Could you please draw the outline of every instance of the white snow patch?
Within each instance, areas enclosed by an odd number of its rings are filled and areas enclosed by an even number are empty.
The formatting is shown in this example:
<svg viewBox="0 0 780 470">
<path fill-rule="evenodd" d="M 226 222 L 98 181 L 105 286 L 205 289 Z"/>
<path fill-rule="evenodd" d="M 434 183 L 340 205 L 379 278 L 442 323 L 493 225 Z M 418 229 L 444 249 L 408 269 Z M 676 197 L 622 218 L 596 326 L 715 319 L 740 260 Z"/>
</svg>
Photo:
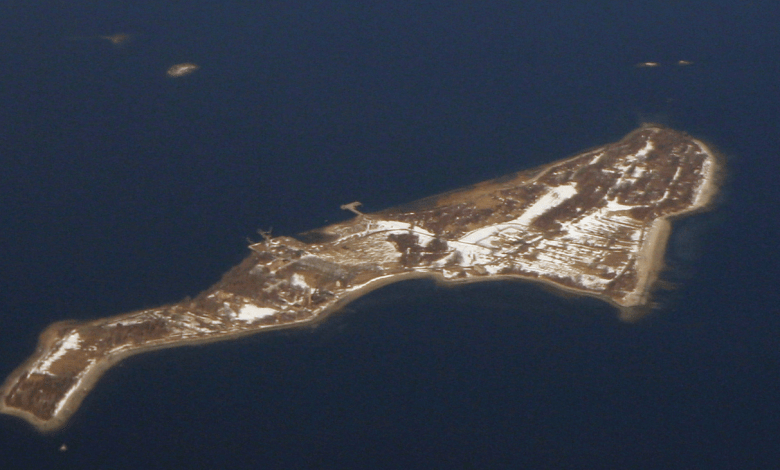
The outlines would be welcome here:
<svg viewBox="0 0 780 470">
<path fill-rule="evenodd" d="M 635 157 L 642 157 L 646 156 L 649 152 L 649 151 L 655 149 L 651 140 L 647 140 L 644 147 L 635 154 Z"/>
<path fill-rule="evenodd" d="M 61 342 L 56 352 L 50 355 L 46 360 L 42 362 L 38 368 L 38 371 L 44 373 L 48 373 L 48 368 L 69 350 L 78 348 L 81 341 L 79 334 L 76 332 L 72 332 Z"/>
<path fill-rule="evenodd" d="M 576 185 L 574 183 L 554 188 L 549 192 L 544 195 L 527 209 L 520 217 L 511 222 L 515 224 L 528 225 L 534 220 L 549 210 L 555 208 L 568 199 L 577 194 Z"/>
<path fill-rule="evenodd" d="M 293 274 L 290 281 L 293 286 L 299 287 L 305 289 L 309 289 L 310 287 L 306 282 L 304 276 L 300 275 L 302 274 Z"/>
<path fill-rule="evenodd" d="M 86 374 L 85 372 L 90 370 L 95 364 L 95 360 L 91 359 L 88 366 L 84 368 L 84 372 L 78 375 L 78 380 L 76 384 L 71 385 L 68 391 L 61 399 L 58 403 L 54 411 L 53 416 L 59 415 L 62 410 L 64 406 L 68 401 L 71 396 L 77 391 L 81 390 L 82 384 L 83 379 Z"/>
<path fill-rule="evenodd" d="M 433 237 L 433 233 L 417 226 L 413 226 L 412 224 L 404 222 L 389 220 L 377 220 L 375 221 L 371 221 L 367 231 L 371 232 L 371 233 L 383 231 L 387 231 L 402 230 Z"/>
<path fill-rule="evenodd" d="M 577 193 L 576 185 L 574 183 L 554 188 L 540 198 L 528 208 L 524 212 L 520 217 L 502 224 L 492 225 L 475 230 L 461 237 L 458 241 L 462 243 L 478 244 L 485 246 L 482 242 L 487 239 L 495 238 L 499 233 L 504 233 L 508 236 L 517 235 L 522 229 L 522 227 L 526 227 L 535 219 L 549 210 L 556 207 Z"/>
<path fill-rule="evenodd" d="M 646 172 L 646 168 L 642 166 L 635 166 L 630 176 L 636 179 L 637 179 L 642 176 Z"/>
<path fill-rule="evenodd" d="M 477 244 L 485 239 L 492 238 L 504 227 L 503 223 L 502 225 L 492 225 L 482 228 L 473 231 L 461 237 L 458 241 L 462 243 Z"/>
<path fill-rule="evenodd" d="M 249 304 L 245 304 L 247 305 L 242 306 L 236 318 L 243 321 L 251 322 L 262 318 L 273 315 L 277 313 L 277 311 L 271 308 L 263 307 L 259 307 Z"/>
<path fill-rule="evenodd" d="M 612 212 L 626 211 L 633 209 L 638 206 L 625 205 L 620 203 L 613 199 L 607 201 L 607 207 L 598 211 L 601 214 Z"/>
</svg>

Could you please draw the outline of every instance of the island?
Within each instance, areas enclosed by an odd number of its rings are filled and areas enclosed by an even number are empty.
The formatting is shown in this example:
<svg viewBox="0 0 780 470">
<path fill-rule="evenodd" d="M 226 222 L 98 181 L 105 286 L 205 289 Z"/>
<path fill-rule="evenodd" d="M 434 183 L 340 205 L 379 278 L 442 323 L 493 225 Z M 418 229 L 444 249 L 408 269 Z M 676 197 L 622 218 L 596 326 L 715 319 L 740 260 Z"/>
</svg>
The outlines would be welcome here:
<svg viewBox="0 0 780 470">
<path fill-rule="evenodd" d="M 597 297 L 615 305 L 621 319 L 632 322 L 647 313 L 650 295 L 661 269 L 672 220 L 708 208 L 718 188 L 721 160 L 708 146 L 684 133 L 657 125 L 644 125 L 617 142 L 594 148 L 563 160 L 379 212 L 363 214 L 355 202 L 342 207 L 355 213 L 350 220 L 290 237 L 264 234 L 264 241 L 250 245 L 250 254 L 205 292 L 177 303 L 86 322 L 61 321 L 43 330 L 35 353 L 11 374 L 0 389 L 0 412 L 23 418 L 43 432 L 59 429 L 73 414 L 103 373 L 129 356 L 152 350 L 227 339 L 273 329 L 288 328 L 318 322 L 350 301 L 384 285 L 410 278 L 433 278 L 444 283 L 509 280 L 540 282 L 564 292 Z"/>
</svg>

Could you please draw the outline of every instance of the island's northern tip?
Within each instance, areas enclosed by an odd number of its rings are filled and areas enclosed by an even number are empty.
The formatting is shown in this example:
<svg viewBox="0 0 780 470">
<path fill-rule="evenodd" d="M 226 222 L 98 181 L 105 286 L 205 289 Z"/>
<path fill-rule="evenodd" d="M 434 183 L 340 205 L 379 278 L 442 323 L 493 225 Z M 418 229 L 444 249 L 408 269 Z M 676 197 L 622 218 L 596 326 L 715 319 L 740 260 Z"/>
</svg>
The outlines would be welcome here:
<svg viewBox="0 0 780 470">
<path fill-rule="evenodd" d="M 351 220 L 301 234 L 296 238 L 266 234 L 264 241 L 250 246 L 251 253 L 242 263 L 228 271 L 216 285 L 183 302 L 86 322 L 58 322 L 42 332 L 36 352 L 7 378 L 0 391 L 0 412 L 21 417 L 43 432 L 63 427 L 104 371 L 128 356 L 155 349 L 234 338 L 243 335 L 319 321 L 351 300 L 386 284 L 410 278 L 431 277 L 445 283 L 516 279 L 542 282 L 563 292 L 599 297 L 617 307 L 623 320 L 636 320 L 647 312 L 651 292 L 661 270 L 672 219 L 707 209 L 718 189 L 720 160 L 708 146 L 682 132 L 655 125 L 644 125 L 619 141 L 588 150 L 566 159 L 378 213 L 363 214 L 353 202 L 342 207 L 355 213 Z"/>
</svg>

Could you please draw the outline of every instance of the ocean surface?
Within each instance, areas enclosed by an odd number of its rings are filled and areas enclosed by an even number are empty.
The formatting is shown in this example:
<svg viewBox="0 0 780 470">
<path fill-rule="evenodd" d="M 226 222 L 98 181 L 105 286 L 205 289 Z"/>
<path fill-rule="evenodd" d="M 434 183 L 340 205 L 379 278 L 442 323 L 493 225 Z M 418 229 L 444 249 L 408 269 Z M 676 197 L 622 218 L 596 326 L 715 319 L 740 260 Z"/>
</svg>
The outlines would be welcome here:
<svg viewBox="0 0 780 470">
<path fill-rule="evenodd" d="M 600 2 L 498 1 L 248 1 L 24 2 L 12 0 L 0 4 L 0 374 L 4 378 L 33 352 L 39 333 L 54 320 L 95 318 L 176 301 L 205 289 L 245 256 L 259 229 L 286 236 L 351 217 L 338 206 L 358 199 L 370 212 L 549 162 L 615 140 L 647 121 L 665 124 L 708 142 L 724 156 L 728 169 L 716 210 L 678 223 L 670 241 L 664 284 L 654 315 L 638 324 L 620 323 L 613 308 L 594 299 L 568 298 L 526 283 L 489 283 L 449 289 L 424 280 L 391 285 L 362 298 L 317 327 L 267 333 L 229 342 L 150 353 L 127 360 L 103 377 L 64 431 L 43 437 L 18 418 L 0 416 L 0 469 L 72 468 L 77 469 L 313 468 L 336 469 L 509 469 L 528 468 L 767 469 L 780 462 L 780 255 L 780 154 L 780 4 L 774 1 Z M 169 66 L 187 61 L 201 68 L 177 79 L 165 75 Z"/>
</svg>

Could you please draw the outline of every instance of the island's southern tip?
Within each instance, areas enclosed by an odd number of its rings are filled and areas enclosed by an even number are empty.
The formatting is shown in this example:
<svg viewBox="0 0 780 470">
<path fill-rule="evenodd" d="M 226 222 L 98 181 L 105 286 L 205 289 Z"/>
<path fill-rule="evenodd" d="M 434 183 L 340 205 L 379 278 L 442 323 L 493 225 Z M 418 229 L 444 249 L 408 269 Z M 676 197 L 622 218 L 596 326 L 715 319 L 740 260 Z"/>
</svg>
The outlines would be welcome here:
<svg viewBox="0 0 780 470">
<path fill-rule="evenodd" d="M 623 320 L 634 320 L 646 313 L 653 287 L 661 269 L 672 220 L 707 208 L 717 190 L 719 159 L 705 144 L 679 131 L 648 124 L 611 143 L 550 164 L 376 213 L 359 213 L 356 202 L 342 206 L 356 214 L 349 220 L 292 237 L 268 235 L 262 242 L 251 245 L 247 259 L 227 272 L 215 285 L 190 300 L 86 322 L 61 321 L 44 329 L 34 354 L 8 377 L 0 390 L 0 412 L 23 418 L 43 432 L 62 428 L 106 370 L 127 357 L 150 350 L 229 339 L 243 335 L 318 322 L 353 299 L 387 284 L 410 278 L 430 277 L 447 284 L 494 280 L 524 280 L 540 282 L 564 292 L 597 297 L 615 306 Z"/>
</svg>

